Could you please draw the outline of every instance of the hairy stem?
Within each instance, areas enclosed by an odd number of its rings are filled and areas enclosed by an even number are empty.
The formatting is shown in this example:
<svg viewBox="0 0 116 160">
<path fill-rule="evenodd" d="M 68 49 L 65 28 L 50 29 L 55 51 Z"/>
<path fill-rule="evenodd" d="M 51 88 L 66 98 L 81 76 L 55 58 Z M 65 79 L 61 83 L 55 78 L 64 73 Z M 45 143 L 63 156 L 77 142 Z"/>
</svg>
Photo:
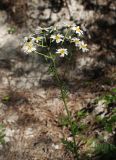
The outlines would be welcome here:
<svg viewBox="0 0 116 160">
<path fill-rule="evenodd" d="M 58 83 L 61 93 L 61 97 L 63 101 L 65 109 L 67 114 L 70 127 L 71 131 L 72 131 L 72 126 L 73 128 L 72 124 L 73 126 L 72 121 L 72 120 L 69 109 L 68 108 L 66 100 L 66 96 L 64 94 L 63 87 L 58 74 L 56 65 L 55 61 L 52 57 L 51 55 L 52 60 L 54 69 L 54 75 Z M 75 159 L 78 160 L 78 156 L 77 147 L 75 136 L 76 135 L 72 134 L 73 138 L 74 148 L 75 155 Z"/>
</svg>

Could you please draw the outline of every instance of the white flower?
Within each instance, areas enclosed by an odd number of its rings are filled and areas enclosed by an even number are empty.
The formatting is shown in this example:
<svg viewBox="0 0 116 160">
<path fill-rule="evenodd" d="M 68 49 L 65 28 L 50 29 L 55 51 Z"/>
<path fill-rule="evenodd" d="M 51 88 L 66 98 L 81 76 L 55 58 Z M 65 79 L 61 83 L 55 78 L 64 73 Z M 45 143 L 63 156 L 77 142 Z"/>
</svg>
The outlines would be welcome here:
<svg viewBox="0 0 116 160">
<path fill-rule="evenodd" d="M 82 49 L 83 52 L 87 52 L 88 51 L 87 44 L 85 44 L 82 40 L 79 45 L 79 49 Z"/>
<path fill-rule="evenodd" d="M 32 42 L 30 41 L 31 42 L 26 42 L 23 47 L 22 50 L 23 48 L 24 52 L 28 53 L 27 54 L 32 52 L 36 50 L 36 48 Z"/>
<path fill-rule="evenodd" d="M 68 55 L 68 53 L 67 49 L 61 48 L 62 49 L 58 49 L 56 53 L 61 55 L 59 56 L 61 57 L 65 57 L 63 56 Z"/>
<path fill-rule="evenodd" d="M 44 28 L 40 27 L 37 27 L 36 31 L 34 32 L 37 33 L 41 33 L 43 31 L 50 32 L 48 31 L 52 29 L 52 27 L 42 27 Z"/>
<path fill-rule="evenodd" d="M 80 28 L 79 26 L 73 26 L 72 29 L 74 31 L 78 34 L 79 34 L 79 36 L 83 34 L 83 32 Z"/>
<path fill-rule="evenodd" d="M 75 44 L 75 46 L 79 46 L 80 40 L 81 39 L 79 39 L 75 37 L 76 38 L 72 38 L 72 42 L 76 43 Z"/>
<path fill-rule="evenodd" d="M 64 36 L 60 34 L 56 34 L 58 35 L 51 35 L 51 37 L 50 38 L 54 40 L 52 41 L 56 40 L 56 43 L 59 43 L 64 40 L 63 39 Z"/>
</svg>

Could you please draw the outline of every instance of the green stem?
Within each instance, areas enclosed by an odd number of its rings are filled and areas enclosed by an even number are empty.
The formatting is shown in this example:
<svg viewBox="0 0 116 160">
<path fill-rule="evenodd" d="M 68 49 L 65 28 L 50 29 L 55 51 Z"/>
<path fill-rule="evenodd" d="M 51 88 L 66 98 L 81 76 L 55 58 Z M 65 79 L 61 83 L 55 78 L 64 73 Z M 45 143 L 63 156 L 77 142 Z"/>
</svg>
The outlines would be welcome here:
<svg viewBox="0 0 116 160">
<path fill-rule="evenodd" d="M 62 42 L 62 45 L 65 40 L 70 30 L 71 29 L 67 29 L 67 31 Z"/>
<path fill-rule="evenodd" d="M 58 75 L 58 73 L 56 67 L 55 60 L 53 59 L 51 54 L 50 54 L 52 59 L 54 70 L 54 75 L 58 83 L 61 93 L 61 95 L 64 105 L 68 118 L 69 124 L 72 131 L 72 126 L 73 128 L 72 124 L 72 120 L 71 118 L 70 111 L 68 109 L 67 102 L 66 101 L 66 97 L 65 97 L 63 89 L 62 84 Z M 74 150 L 76 158 L 76 160 L 78 160 L 78 155 L 76 141 L 74 133 L 72 136 L 73 136 Z"/>
<path fill-rule="evenodd" d="M 36 53 L 40 55 L 46 57 L 44 58 L 53 59 L 51 57 L 46 55 L 39 52 L 33 51 Z"/>
<path fill-rule="evenodd" d="M 61 93 L 61 95 L 64 105 L 68 118 L 69 123 L 71 131 L 72 131 L 73 124 L 71 123 L 73 123 L 71 118 L 70 111 L 69 112 L 66 100 L 66 96 L 65 96 L 62 84 L 58 75 L 57 69 L 56 65 L 55 60 L 50 52 L 49 51 L 50 56 L 48 56 L 38 52 L 35 53 L 39 53 L 38 54 L 45 57 L 46 58 L 51 59 L 53 64 L 54 70 L 54 75 L 58 83 Z M 76 141 L 75 136 L 76 135 L 72 134 L 73 138 L 74 148 L 75 157 L 73 157 L 77 160 L 78 160 L 78 155 Z"/>
</svg>

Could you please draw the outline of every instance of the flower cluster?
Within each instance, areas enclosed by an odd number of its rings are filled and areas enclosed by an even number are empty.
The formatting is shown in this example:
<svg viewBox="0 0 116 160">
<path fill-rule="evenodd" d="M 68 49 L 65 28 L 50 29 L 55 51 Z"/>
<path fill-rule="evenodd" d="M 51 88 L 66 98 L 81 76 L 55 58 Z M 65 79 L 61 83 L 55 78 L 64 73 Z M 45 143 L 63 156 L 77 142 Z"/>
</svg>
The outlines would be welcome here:
<svg viewBox="0 0 116 160">
<path fill-rule="evenodd" d="M 64 26 L 64 30 L 58 29 L 58 27 L 52 27 L 44 28 L 38 27 L 34 34 L 31 36 L 25 38 L 24 44 L 23 48 L 24 52 L 29 53 L 34 52 L 39 50 L 38 46 L 39 47 L 46 48 L 46 49 L 48 52 L 52 50 L 52 54 L 56 55 L 55 56 L 59 55 L 60 57 L 64 57 L 64 56 L 69 54 L 70 53 L 68 49 L 69 46 L 75 47 L 76 51 L 78 49 L 84 51 L 82 52 L 86 52 L 88 51 L 87 44 L 84 43 L 83 38 L 84 33 L 83 32 L 80 28 L 80 27 L 75 25 L 65 24 Z"/>
</svg>

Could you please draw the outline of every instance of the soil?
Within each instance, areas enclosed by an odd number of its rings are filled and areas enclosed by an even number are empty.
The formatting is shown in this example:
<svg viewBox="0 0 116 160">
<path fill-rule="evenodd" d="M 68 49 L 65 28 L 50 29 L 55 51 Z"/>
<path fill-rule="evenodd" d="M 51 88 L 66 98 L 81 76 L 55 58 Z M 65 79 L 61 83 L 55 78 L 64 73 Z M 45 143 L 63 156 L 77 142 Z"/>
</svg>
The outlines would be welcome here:
<svg viewBox="0 0 116 160">
<path fill-rule="evenodd" d="M 77 136 L 77 141 L 79 142 L 81 155 L 82 160 L 84 160 L 91 155 L 92 151 L 90 143 L 86 143 L 86 139 L 90 140 L 94 138 L 98 138 L 100 136 L 107 137 L 107 142 L 115 143 L 116 132 L 110 133 L 100 128 L 100 127 L 96 122 L 96 116 L 99 115 L 103 116 L 113 114 L 111 109 L 108 113 L 107 105 L 101 102 L 95 103 L 96 98 L 106 94 L 116 87 L 116 54 L 115 50 L 116 44 L 116 21 L 115 16 L 116 4 L 114 1 L 102 0 L 96 2 L 91 0 L 87 1 L 83 0 L 77 1 L 78 0 L 68 1 L 58 1 L 40 0 L 30 0 L 20 4 L 17 0 L 9 8 L 8 1 L 4 2 L 0 8 L 0 86 L 0 121 L 5 127 L 5 132 L 6 136 L 5 139 L 6 143 L 0 147 L 0 160 L 50 160 L 74 160 L 73 156 L 64 146 L 61 142 L 61 139 L 65 136 L 67 139 L 71 137 L 66 127 L 62 127 L 59 122 L 59 118 L 66 115 L 63 104 L 59 96 L 60 92 L 57 86 L 48 73 L 48 66 L 39 56 L 27 55 L 21 50 L 24 36 L 29 34 L 38 26 L 62 25 L 63 21 L 68 22 L 73 20 L 82 27 L 85 33 L 90 52 L 82 54 L 78 53 L 75 66 L 74 68 L 68 70 L 64 76 L 64 81 L 69 85 L 68 105 L 73 117 L 75 117 L 78 111 L 85 109 L 88 114 L 82 119 L 83 123 L 87 125 L 87 129 L 83 130 L 79 136 Z M 60 73 L 62 76 L 67 67 L 63 62 L 59 68 Z M 92 160 L 100 160 L 100 156 L 93 156 Z M 112 103 L 111 107 L 116 107 L 116 103 Z M 110 158 L 107 160 L 114 160 L 116 159 Z M 19 9 L 23 5 L 22 10 Z"/>
</svg>

